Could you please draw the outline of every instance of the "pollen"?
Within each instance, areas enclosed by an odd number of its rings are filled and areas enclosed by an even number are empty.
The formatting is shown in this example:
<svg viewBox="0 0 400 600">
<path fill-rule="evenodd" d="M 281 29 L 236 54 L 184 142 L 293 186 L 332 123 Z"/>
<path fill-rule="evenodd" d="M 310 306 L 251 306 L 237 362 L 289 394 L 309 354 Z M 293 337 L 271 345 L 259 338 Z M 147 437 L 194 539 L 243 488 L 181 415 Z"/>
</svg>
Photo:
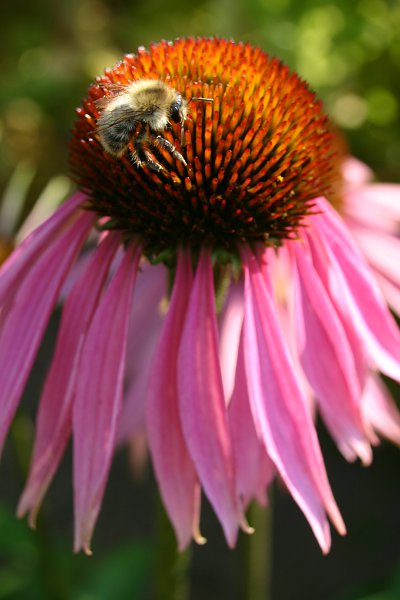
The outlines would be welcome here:
<svg viewBox="0 0 400 600">
<path fill-rule="evenodd" d="M 126 239 L 139 236 L 147 255 L 156 255 L 183 243 L 197 248 L 205 244 L 232 251 L 241 242 L 257 242 L 278 246 L 284 238 L 294 237 L 303 218 L 313 211 L 313 200 L 318 197 L 333 198 L 337 187 L 339 164 L 334 132 L 320 102 L 300 77 L 277 59 L 250 45 L 221 39 L 189 39 L 154 44 L 147 50 L 140 48 L 136 54 L 126 55 L 120 63 L 109 69 L 90 86 L 86 98 L 78 109 L 70 149 L 72 171 L 77 184 L 87 195 L 89 208 L 97 213 L 100 221 L 122 232 Z M 133 82 L 142 79 L 162 80 L 188 102 L 188 114 L 182 125 L 171 120 L 168 127 L 159 134 L 170 144 L 150 144 L 141 130 L 144 146 L 151 157 L 145 165 L 133 160 L 138 135 L 132 126 L 132 138 L 124 154 L 115 156 L 107 152 L 102 145 L 96 127 L 104 106 Z M 195 97 L 211 98 L 213 102 L 191 101 Z M 150 168 L 153 163 L 160 166 L 159 171 Z M 177 153 L 169 151 L 172 143 Z"/>
</svg>

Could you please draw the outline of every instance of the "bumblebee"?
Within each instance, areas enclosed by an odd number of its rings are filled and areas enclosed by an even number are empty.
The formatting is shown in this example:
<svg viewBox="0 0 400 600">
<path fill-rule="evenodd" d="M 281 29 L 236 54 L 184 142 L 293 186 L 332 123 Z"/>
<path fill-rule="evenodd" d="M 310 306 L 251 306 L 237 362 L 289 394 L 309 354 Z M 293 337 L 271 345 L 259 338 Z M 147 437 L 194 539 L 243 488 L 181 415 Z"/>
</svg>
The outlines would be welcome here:
<svg viewBox="0 0 400 600">
<path fill-rule="evenodd" d="M 97 121 L 97 131 L 101 143 L 104 149 L 113 156 L 120 157 L 126 153 L 131 142 L 133 142 L 132 156 L 135 162 L 139 167 L 145 165 L 153 171 L 160 172 L 164 168 L 153 158 L 148 149 L 149 146 L 157 146 L 170 152 L 174 158 L 186 165 L 186 161 L 173 144 L 164 138 L 161 133 L 170 128 L 172 123 L 181 123 L 181 135 L 183 139 L 183 129 L 184 123 L 188 116 L 188 103 L 179 92 L 170 87 L 164 81 L 151 79 L 134 81 L 124 88 L 122 92 L 115 96 L 108 99 Z M 192 100 L 199 100 L 212 101 L 205 98 L 192 98 Z"/>
</svg>

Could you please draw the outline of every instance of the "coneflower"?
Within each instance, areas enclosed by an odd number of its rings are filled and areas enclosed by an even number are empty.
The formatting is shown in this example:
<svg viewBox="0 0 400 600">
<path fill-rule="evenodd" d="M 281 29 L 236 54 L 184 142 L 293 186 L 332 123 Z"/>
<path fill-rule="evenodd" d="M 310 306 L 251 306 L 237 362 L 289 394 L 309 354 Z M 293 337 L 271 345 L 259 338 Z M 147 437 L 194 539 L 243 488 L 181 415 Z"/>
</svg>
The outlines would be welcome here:
<svg viewBox="0 0 400 600">
<path fill-rule="evenodd" d="M 198 523 L 202 490 L 221 523 L 229 546 L 235 545 L 238 529 L 251 530 L 243 514 L 252 499 L 265 500 L 271 480 L 279 476 L 305 515 L 324 553 L 330 550 L 329 518 L 341 535 L 346 529 L 330 488 L 314 424 L 315 406 L 345 458 L 370 463 L 378 434 L 400 443 L 400 418 L 394 404 L 380 382 L 378 372 L 400 380 L 400 335 L 383 296 L 399 309 L 399 186 L 375 186 L 356 174 L 364 168 L 341 155 L 341 145 L 318 100 L 301 79 L 278 60 L 249 45 L 218 39 L 181 39 L 172 43 L 162 42 L 127 56 L 92 85 L 78 113 L 71 145 L 71 166 L 79 190 L 16 249 L 0 273 L 0 359 L 1 445 L 6 436 L 50 316 L 68 276 L 84 246 L 88 245 L 85 262 L 68 286 L 55 351 L 41 397 L 31 469 L 18 511 L 34 519 L 72 433 L 74 466 L 75 547 L 88 553 L 117 440 L 144 424 L 160 493 L 182 550 L 193 539 L 203 542 Z M 105 101 L 119 87 L 140 79 L 160 79 L 188 101 L 193 97 L 211 98 L 214 102 L 190 104 L 191 115 L 184 123 L 183 146 L 179 122 L 162 134 L 185 159 L 177 160 L 166 148 L 149 148 L 162 170 L 135 165 L 129 151 L 117 158 L 106 152 L 95 129 Z M 159 311 L 163 297 L 169 300 L 165 317 Z M 369 248 L 385 240 L 378 253 Z"/>
</svg>

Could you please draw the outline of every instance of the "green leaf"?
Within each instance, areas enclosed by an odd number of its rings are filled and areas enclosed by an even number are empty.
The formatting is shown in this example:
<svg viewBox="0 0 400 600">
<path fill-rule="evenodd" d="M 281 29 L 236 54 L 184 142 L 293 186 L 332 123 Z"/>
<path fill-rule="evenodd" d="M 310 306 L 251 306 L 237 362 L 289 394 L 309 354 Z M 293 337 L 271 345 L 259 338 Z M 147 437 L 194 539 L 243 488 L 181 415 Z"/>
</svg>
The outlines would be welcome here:
<svg viewBox="0 0 400 600">
<path fill-rule="evenodd" d="M 148 544 L 136 541 L 116 549 L 106 557 L 98 562 L 86 582 L 74 597 L 78 600 L 125 600 L 129 598 L 142 598 L 141 592 L 149 575 L 150 567 L 150 548 Z"/>
</svg>

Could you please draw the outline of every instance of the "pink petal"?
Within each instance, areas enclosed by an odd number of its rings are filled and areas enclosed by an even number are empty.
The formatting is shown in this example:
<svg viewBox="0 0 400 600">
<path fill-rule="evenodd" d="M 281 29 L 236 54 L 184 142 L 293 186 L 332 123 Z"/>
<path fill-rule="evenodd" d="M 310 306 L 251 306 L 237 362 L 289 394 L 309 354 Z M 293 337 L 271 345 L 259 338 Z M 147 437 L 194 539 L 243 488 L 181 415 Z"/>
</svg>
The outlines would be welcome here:
<svg viewBox="0 0 400 600">
<path fill-rule="evenodd" d="M 400 239 L 394 235 L 369 230 L 365 228 L 358 227 L 352 230 L 352 231 L 363 250 L 371 265 L 376 269 L 384 273 L 387 277 L 392 278 L 400 286 Z"/>
<path fill-rule="evenodd" d="M 398 233 L 398 226 L 400 219 L 400 185 L 396 184 L 383 184 L 377 183 L 363 186 L 345 194 L 343 208 L 346 221 L 349 219 L 359 224 L 370 227 L 373 230 L 385 230 L 394 234 Z"/>
<path fill-rule="evenodd" d="M 3 306 L 4 300 L 11 291 L 20 285 L 20 281 L 24 278 L 25 274 L 31 270 L 33 264 L 43 253 L 60 235 L 63 229 L 71 224 L 71 219 L 75 220 L 77 216 L 81 211 L 79 209 L 84 202 L 86 196 L 78 192 L 60 206 L 49 219 L 48 219 L 27 237 L 13 252 L 8 259 L 2 266 L 0 270 L 0 306 Z"/>
<path fill-rule="evenodd" d="M 245 370 L 243 351 L 243 340 L 241 340 L 239 351 L 236 371 L 235 386 L 229 409 L 236 474 L 236 491 L 245 510 L 252 499 L 256 498 L 265 505 L 267 487 L 275 475 L 275 470 L 273 464 L 269 458 L 262 440 L 261 431 L 257 431 L 250 408 Z"/>
<path fill-rule="evenodd" d="M 391 183 L 373 183 L 362 187 L 358 193 L 359 202 L 370 209 L 375 208 L 382 218 L 394 220 L 398 224 L 400 220 L 400 185 Z"/>
<path fill-rule="evenodd" d="M 316 394 L 323 417 L 346 458 L 353 459 L 358 455 L 365 465 L 372 461 L 372 452 L 366 437 L 360 404 L 361 390 L 354 362 L 354 358 L 343 327 L 321 282 L 304 247 L 297 241 L 289 245 L 296 264 L 294 271 L 295 287 L 295 311 L 294 320 L 297 337 L 298 350 L 302 366 L 307 377 Z"/>
<path fill-rule="evenodd" d="M 82 213 L 71 222 L 47 248 L 43 248 L 39 257 L 30 266 L 30 271 L 26 268 L 19 270 L 19 276 L 14 282 L 15 294 L 11 301 L 1 331 L 0 358 L 0 378 L 1 382 L 0 397 L 1 414 L 0 435 L 0 449 L 3 444 L 9 427 L 37 352 L 39 345 L 64 280 L 92 225 L 95 216 L 88 212 Z M 24 262 L 22 255 L 19 264 Z"/>
<path fill-rule="evenodd" d="M 181 420 L 186 442 L 203 488 L 223 527 L 228 544 L 233 547 L 236 540 L 238 524 L 242 522 L 242 516 L 236 502 L 234 464 L 227 411 L 224 398 L 222 378 L 219 365 L 217 331 L 212 267 L 210 250 L 204 248 L 201 253 L 187 313 L 180 346 L 178 368 L 178 383 Z"/>
<path fill-rule="evenodd" d="M 129 328 L 127 358 L 125 377 L 125 388 L 123 412 L 118 433 L 118 443 L 125 442 L 133 434 L 145 428 L 146 399 L 149 380 L 152 375 L 151 363 L 163 322 L 163 316 L 161 312 L 161 304 L 166 291 L 166 268 L 162 265 L 154 266 L 146 263 L 139 271 L 135 288 L 131 321 Z"/>
<path fill-rule="evenodd" d="M 342 174 L 344 178 L 345 182 L 348 187 L 358 187 L 372 180 L 373 178 L 373 173 L 371 169 L 366 165 L 357 159 L 350 156 L 344 162 L 342 166 Z"/>
<path fill-rule="evenodd" d="M 324 245 L 329 258 L 331 275 L 330 284 L 330 291 L 337 300 L 337 306 L 341 306 L 344 311 L 348 311 L 360 336 L 365 343 L 367 351 L 379 370 L 396 380 L 400 380 L 400 335 L 397 325 L 389 311 L 379 288 L 362 256 L 350 236 L 344 224 L 326 201 L 320 200 L 319 205 L 323 214 L 313 216 L 313 236 L 317 232 Z"/>
<path fill-rule="evenodd" d="M 390 306 L 393 311 L 400 317 L 400 288 L 385 276 L 375 271 L 375 277 L 379 285 L 386 300 Z"/>
<path fill-rule="evenodd" d="M 181 251 L 178 256 L 178 262 L 170 305 L 151 368 L 152 376 L 149 382 L 147 402 L 147 428 L 152 459 L 164 504 L 175 530 L 180 551 L 184 549 L 190 542 L 193 532 L 198 530 L 200 502 L 200 491 L 195 469 L 187 449 L 181 426 L 178 399 L 177 365 L 179 346 L 192 285 L 192 275 L 191 258 L 188 252 Z"/>
<path fill-rule="evenodd" d="M 122 403 L 123 385 L 128 329 L 133 290 L 140 253 L 140 248 L 133 245 L 128 248 L 95 313 L 82 348 L 81 361 L 78 367 L 79 375 L 76 380 L 76 394 L 73 415 L 74 496 L 75 504 L 75 551 L 82 549 L 90 555 L 90 543 L 94 527 L 100 508 L 115 446 L 115 440 Z"/>
<path fill-rule="evenodd" d="M 373 269 L 377 280 L 384 296 L 387 301 L 398 314 L 400 314 L 400 239 L 390 234 L 373 231 L 356 226 L 352 228 L 352 232 Z"/>
<path fill-rule="evenodd" d="M 82 341 L 97 305 L 113 258 L 120 242 L 119 236 L 109 235 L 91 257 L 80 274 L 66 301 L 57 338 L 57 343 L 52 362 L 46 380 L 39 407 L 36 426 L 36 435 L 32 461 L 28 481 L 18 507 L 18 515 L 22 516 L 30 509 L 30 523 L 34 524 L 39 507 L 62 457 L 71 432 L 72 402 L 72 393 L 75 385 L 76 367 L 79 362 Z"/>
<path fill-rule="evenodd" d="M 368 359 L 365 353 L 365 345 L 354 325 L 354 321 L 351 314 L 339 293 L 334 295 L 331 291 L 331 283 L 334 271 L 331 265 L 330 253 L 321 239 L 318 229 L 311 224 L 307 230 L 302 233 L 307 242 L 312 256 L 313 265 L 321 282 L 329 296 L 332 303 L 341 322 L 351 349 L 355 368 L 357 372 L 360 388 L 363 389 L 369 372 L 369 368 Z"/>
<path fill-rule="evenodd" d="M 325 516 L 324 507 L 341 535 L 345 533 L 345 527 L 335 502 L 328 482 L 318 441 L 308 408 L 297 381 L 272 302 L 271 297 L 256 258 L 244 247 L 242 251 L 245 276 L 245 296 L 244 351 L 246 372 L 251 409 L 254 418 L 258 423 L 269 455 L 290 492 L 306 516 L 324 553 L 329 552 L 330 542 L 330 530 Z"/>
<path fill-rule="evenodd" d="M 274 299 L 274 304 L 278 306 L 281 305 L 288 307 L 288 299 L 291 298 L 293 292 L 292 290 L 293 286 L 291 270 L 291 262 L 289 253 L 285 243 L 278 250 L 270 247 L 263 248 L 262 254 L 258 251 L 257 255 L 258 261 L 262 255 L 263 263 L 266 263 L 266 268 L 261 266 L 261 270 L 264 275 L 264 279 Z"/>
<path fill-rule="evenodd" d="M 294 277 L 292 273 L 292 266 L 287 244 L 283 244 L 278 250 L 268 247 L 264 249 L 264 260 L 266 260 L 268 265 L 267 278 L 267 287 L 269 286 L 274 307 L 277 313 L 277 317 L 285 339 L 287 347 L 290 353 L 292 364 L 296 374 L 296 379 L 302 390 L 311 414 L 315 419 L 316 411 L 316 406 L 313 392 L 301 366 L 297 350 L 295 330 L 296 326 L 293 307 L 294 293 Z"/>
<path fill-rule="evenodd" d="M 231 398 L 235 382 L 235 372 L 239 346 L 240 334 L 242 327 L 244 311 L 243 302 L 243 284 L 231 284 L 225 303 L 220 324 L 220 334 L 219 338 L 220 346 L 220 361 L 223 383 L 225 397 L 228 404 Z"/>
<path fill-rule="evenodd" d="M 400 446 L 400 414 L 396 404 L 378 375 L 372 374 L 368 380 L 363 395 L 363 409 L 365 416 L 379 435 L 388 439 L 394 443 Z"/>
<path fill-rule="evenodd" d="M 91 262 L 93 254 L 89 238 L 87 251 L 82 252 L 79 256 L 73 267 L 69 273 L 64 283 L 60 293 L 59 300 L 59 304 L 63 305 L 70 294 L 72 290 L 75 286 L 77 281 L 81 278 L 82 274 L 86 269 L 88 264 Z"/>
</svg>

